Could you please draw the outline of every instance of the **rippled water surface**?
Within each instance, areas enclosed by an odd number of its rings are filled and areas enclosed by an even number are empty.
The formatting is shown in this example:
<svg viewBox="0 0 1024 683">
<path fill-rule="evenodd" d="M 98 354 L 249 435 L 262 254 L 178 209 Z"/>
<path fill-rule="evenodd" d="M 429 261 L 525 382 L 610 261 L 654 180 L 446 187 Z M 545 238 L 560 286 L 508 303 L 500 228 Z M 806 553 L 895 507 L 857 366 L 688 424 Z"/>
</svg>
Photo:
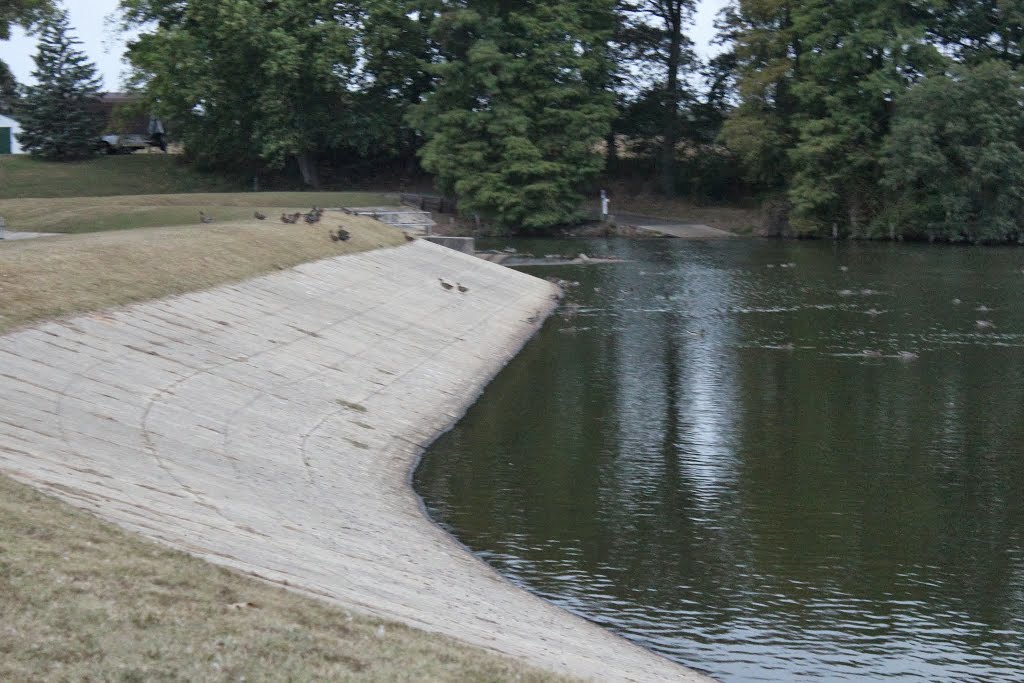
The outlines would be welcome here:
<svg viewBox="0 0 1024 683">
<path fill-rule="evenodd" d="M 1024 681 L 1024 250 L 1004 249 L 731 241 L 614 241 L 516 243 L 521 251 L 619 255 L 631 261 L 617 265 L 530 269 L 532 273 L 580 281 L 562 311 L 497 379 L 462 422 L 432 448 L 416 475 L 416 486 L 435 518 L 510 580 L 652 649 L 724 680 Z"/>
</svg>

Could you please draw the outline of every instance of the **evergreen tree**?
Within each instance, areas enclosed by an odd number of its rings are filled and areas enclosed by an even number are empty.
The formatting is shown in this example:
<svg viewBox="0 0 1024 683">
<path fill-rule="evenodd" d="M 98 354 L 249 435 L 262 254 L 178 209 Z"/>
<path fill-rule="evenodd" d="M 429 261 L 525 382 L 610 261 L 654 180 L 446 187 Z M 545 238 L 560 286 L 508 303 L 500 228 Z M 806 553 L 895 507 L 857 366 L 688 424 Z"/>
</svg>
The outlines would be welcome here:
<svg viewBox="0 0 1024 683">
<path fill-rule="evenodd" d="M 960 61 L 973 64 L 992 59 L 1004 61 L 1016 66 L 1024 66 L 1024 0 L 947 0 L 934 5 L 929 27 L 932 37 Z"/>
<path fill-rule="evenodd" d="M 4 114 L 9 115 L 13 113 L 20 99 L 17 82 L 13 74 L 4 62 L 0 60 L 0 114 Z"/>
<path fill-rule="evenodd" d="M 427 142 L 420 153 L 424 167 L 435 175 L 441 191 L 457 194 L 464 209 L 494 220 L 505 228 L 537 230 L 574 220 L 578 213 L 581 187 L 597 174 L 603 164 L 595 149 L 608 130 L 613 111 L 611 93 L 593 87 L 607 72 L 605 47 L 610 35 L 596 28 L 593 12 L 599 6 L 611 12 L 611 0 L 603 4 L 581 0 L 569 2 L 486 0 L 452 0 L 436 24 L 435 37 L 443 53 L 443 61 L 434 68 L 438 81 L 435 90 L 411 113 L 412 121 L 426 134 Z"/>
<path fill-rule="evenodd" d="M 69 160 L 87 157 L 95 154 L 102 126 L 102 119 L 97 109 L 100 81 L 94 66 L 76 46 L 81 42 L 70 35 L 66 10 L 58 10 L 42 24 L 38 51 L 34 58 L 37 67 L 32 74 L 38 84 L 25 88 L 25 96 L 20 111 L 20 121 L 23 130 L 18 136 L 21 145 L 32 154 L 54 160 Z"/>
</svg>

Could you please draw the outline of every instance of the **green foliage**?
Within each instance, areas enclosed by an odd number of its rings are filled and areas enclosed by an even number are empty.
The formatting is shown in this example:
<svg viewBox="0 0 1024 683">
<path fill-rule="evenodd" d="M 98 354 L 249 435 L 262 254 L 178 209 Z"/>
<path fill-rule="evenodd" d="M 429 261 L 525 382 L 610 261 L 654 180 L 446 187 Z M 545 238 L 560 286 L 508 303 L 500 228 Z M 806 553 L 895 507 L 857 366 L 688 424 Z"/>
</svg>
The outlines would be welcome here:
<svg viewBox="0 0 1024 683">
<path fill-rule="evenodd" d="M 171 123 L 191 154 L 208 166 L 237 168 L 264 163 L 279 168 L 290 158 L 297 158 L 314 185 L 313 164 L 318 151 L 344 142 L 351 133 L 351 94 L 356 52 L 354 20 L 349 7 L 330 0 L 191 0 L 187 3 L 140 0 L 122 0 L 128 22 L 155 22 L 157 26 L 129 44 L 129 57 L 156 113 Z"/>
<path fill-rule="evenodd" d="M 360 138 L 366 146 L 358 151 L 365 156 L 388 155 L 411 159 L 423 142 L 421 136 L 406 120 L 409 107 L 420 103 L 433 86 L 435 78 L 428 67 L 438 59 L 438 47 L 432 37 L 432 28 L 442 7 L 441 0 L 364 0 L 362 29 L 360 37 L 365 60 L 363 85 L 357 97 L 361 133 Z"/>
<path fill-rule="evenodd" d="M 723 139 L 744 162 L 751 177 L 769 187 L 782 188 L 792 209 L 790 220 L 796 235 L 829 235 L 835 227 L 854 237 L 875 237 L 876 219 L 885 202 L 879 187 L 881 146 L 888 134 L 895 100 L 922 75 L 945 65 L 945 58 L 926 39 L 934 2 L 911 4 L 890 0 L 868 4 L 855 0 L 827 3 L 782 0 L 738 0 L 727 18 L 740 67 L 740 106 L 725 128 Z"/>
<path fill-rule="evenodd" d="M 69 34 L 67 13 L 61 9 L 45 20 L 42 26 L 38 51 L 34 58 L 36 69 L 32 72 L 38 84 L 25 88 L 25 94 L 19 110 L 22 132 L 17 135 L 21 145 L 33 155 L 52 160 L 69 160 L 85 158 L 95 154 L 103 122 L 96 109 L 100 84 L 95 68 L 75 46 L 81 43 Z"/>
<path fill-rule="evenodd" d="M 631 79 L 635 96 L 627 95 L 622 127 L 652 142 L 656 140 L 660 190 L 668 197 L 676 193 L 678 144 L 683 137 L 695 142 L 694 130 L 687 130 L 687 123 L 695 122 L 697 117 L 683 118 L 683 110 L 696 110 L 697 100 L 685 76 L 696 73 L 699 63 L 684 29 L 691 23 L 696 4 L 695 0 L 619 0 L 617 10 L 620 18 L 617 53 L 621 60 L 620 69 L 640 71 L 644 77 Z"/>
<path fill-rule="evenodd" d="M 0 4 L 0 41 L 10 40 L 10 26 L 17 25 L 30 29 L 54 10 L 51 0 L 3 0 Z M 4 61 L 0 59 L 0 114 L 9 114 L 13 113 L 19 98 L 16 81 L 8 66 Z"/>
<path fill-rule="evenodd" d="M 14 112 L 20 100 L 17 81 L 7 65 L 2 61 L 0 61 L 0 114 L 4 114 L 9 115 Z"/>
<path fill-rule="evenodd" d="M 581 202 L 580 188 L 600 170 L 602 162 L 594 150 L 608 128 L 613 113 L 611 95 L 591 86 L 606 71 L 604 46 L 608 36 L 588 23 L 584 7 L 593 12 L 594 3 L 574 2 L 551 3 L 532 0 L 514 5 L 496 0 L 465 0 L 450 4 L 437 23 L 434 35 L 443 53 L 443 61 L 433 68 L 438 81 L 434 91 L 412 111 L 411 119 L 428 137 L 420 155 L 425 168 L 434 173 L 442 191 L 458 193 L 462 207 L 512 229 L 538 230 L 575 220 Z"/>
<path fill-rule="evenodd" d="M 961 61 L 972 64 L 992 59 L 1007 62 L 1015 66 L 1024 66 L 1024 0 L 947 0 L 934 6 L 934 13 L 930 25 L 933 38 Z"/>
<path fill-rule="evenodd" d="M 740 0 L 726 9 L 723 21 L 723 37 L 731 43 L 736 67 L 737 87 L 740 103 L 723 126 L 721 139 L 739 158 L 745 167 L 747 179 L 768 188 L 779 188 L 792 173 L 787 153 L 797 138 L 793 117 L 797 110 L 797 103 L 791 90 L 798 74 L 797 67 L 802 48 L 800 36 L 793 24 L 791 2 L 784 0 Z"/>
<path fill-rule="evenodd" d="M 0 4 L 0 41 L 10 40 L 10 25 L 20 25 L 26 28 L 30 28 L 41 21 L 54 10 L 53 0 L 3 0 Z"/>
<path fill-rule="evenodd" d="M 936 49 L 924 43 L 928 15 L 897 0 L 887 0 L 865 5 L 854 0 L 826 5 L 810 4 L 795 14 L 795 26 L 802 36 L 804 51 L 800 62 L 799 77 L 793 89 L 799 108 L 794 120 L 800 137 L 789 155 L 795 166 L 788 193 L 793 206 L 792 224 L 797 233 L 828 235 L 833 224 L 844 225 L 851 236 L 873 237 L 871 226 L 880 209 L 878 184 L 881 174 L 878 162 L 882 143 L 889 131 L 894 100 L 921 75 L 945 63 Z"/>
<path fill-rule="evenodd" d="M 885 173 L 882 185 L 892 193 L 889 210 L 882 220 L 901 236 L 955 241 L 996 242 L 1024 239 L 1024 107 L 1024 75 L 1002 62 L 988 61 L 973 67 L 955 67 L 947 74 L 937 74 L 915 85 L 899 100 L 891 137 L 886 141 L 882 163 Z"/>
</svg>

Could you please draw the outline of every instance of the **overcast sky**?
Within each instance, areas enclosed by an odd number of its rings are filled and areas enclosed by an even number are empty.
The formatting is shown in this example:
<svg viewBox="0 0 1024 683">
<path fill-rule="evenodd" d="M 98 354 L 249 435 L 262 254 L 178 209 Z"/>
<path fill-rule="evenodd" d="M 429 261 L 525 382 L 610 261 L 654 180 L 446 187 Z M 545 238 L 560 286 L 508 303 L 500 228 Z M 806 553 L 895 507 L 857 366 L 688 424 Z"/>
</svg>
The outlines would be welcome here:
<svg viewBox="0 0 1024 683">
<path fill-rule="evenodd" d="M 114 25 L 109 20 L 117 5 L 119 0 L 64 0 L 64 6 L 68 9 L 70 23 L 77 38 L 83 42 L 81 48 L 96 65 L 104 83 L 103 88 L 109 92 L 121 89 L 125 68 L 122 60 L 124 44 Z M 0 41 L 0 58 L 8 64 L 19 82 L 25 83 L 31 81 L 30 73 L 34 67 L 32 57 L 35 52 L 36 40 L 17 28 L 12 31 L 12 41 Z M 715 53 L 717 49 L 708 45 L 714 34 L 713 22 L 718 11 L 726 4 L 728 0 L 700 0 L 696 23 L 690 34 L 701 54 Z"/>
</svg>

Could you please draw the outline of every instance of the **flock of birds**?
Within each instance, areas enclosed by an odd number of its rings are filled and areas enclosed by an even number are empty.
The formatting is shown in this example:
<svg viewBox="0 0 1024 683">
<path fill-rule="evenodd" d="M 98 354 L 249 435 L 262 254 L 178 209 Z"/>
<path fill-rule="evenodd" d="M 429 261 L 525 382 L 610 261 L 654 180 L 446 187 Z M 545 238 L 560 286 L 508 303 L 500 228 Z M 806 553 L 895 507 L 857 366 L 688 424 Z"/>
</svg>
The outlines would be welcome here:
<svg viewBox="0 0 1024 683">
<path fill-rule="evenodd" d="M 324 209 L 315 206 L 308 212 L 282 213 L 280 217 L 281 222 L 285 224 L 297 224 L 301 218 L 308 224 L 312 225 L 320 222 Z M 442 278 L 438 278 L 442 288 L 447 291 L 456 290 L 463 295 L 469 291 L 468 287 L 458 282 L 452 283 L 447 282 Z M 342 227 L 329 233 L 331 241 L 348 241 L 351 237 L 351 233 Z M 201 224 L 213 224 L 213 217 L 200 210 L 199 215 Z M 255 210 L 254 218 L 262 221 L 267 219 L 267 215 Z"/>
<path fill-rule="evenodd" d="M 300 218 L 310 225 L 320 222 L 324 209 L 314 206 L 311 211 L 306 213 L 298 212 L 290 214 L 282 213 L 280 219 L 282 223 L 289 224 L 297 224 Z M 261 215 L 257 213 L 257 219 Z"/>
<path fill-rule="evenodd" d="M 447 291 L 455 289 L 461 293 L 465 293 L 469 291 L 469 288 L 465 286 L 458 282 L 454 284 L 446 282 L 444 279 L 439 277 L 438 279 L 442 288 Z"/>
<path fill-rule="evenodd" d="M 309 212 L 282 213 L 280 217 L 281 222 L 285 224 L 297 224 L 300 219 L 309 225 L 313 225 L 320 222 L 324 212 L 323 208 L 314 206 Z M 330 232 L 329 236 L 332 241 L 348 241 L 351 237 L 351 233 L 343 228 L 340 228 L 335 231 Z M 199 219 L 201 224 L 207 225 L 215 222 L 213 217 L 200 210 L 199 213 Z M 261 221 L 265 220 L 269 217 L 258 210 L 254 212 L 254 218 Z"/>
<path fill-rule="evenodd" d="M 280 221 L 285 224 L 296 224 L 301 219 L 308 224 L 312 225 L 320 222 L 324 209 L 314 206 L 310 212 L 281 213 Z M 447 282 L 442 278 L 438 278 L 442 288 L 447 291 L 456 290 L 463 295 L 469 291 L 468 287 L 458 282 L 452 283 Z M 339 228 L 329 233 L 331 241 L 348 241 L 351 237 L 351 233 L 343 228 Z M 200 210 L 199 215 L 201 224 L 213 224 L 213 217 Z M 262 221 L 267 219 L 267 215 L 255 210 L 254 218 Z"/>
<path fill-rule="evenodd" d="M 989 319 L 979 319 L 974 322 L 978 330 L 993 330 L 997 326 Z M 899 351 L 893 356 L 902 360 L 913 360 L 919 357 L 917 353 L 910 351 Z M 881 351 L 870 349 L 862 351 L 863 356 L 871 358 L 880 358 L 886 356 Z M 873 318 L 887 312 L 873 307 L 864 312 Z M 846 297 L 856 295 L 856 290 L 844 289 L 838 292 L 840 296 Z M 973 309 L 979 313 L 987 313 L 994 310 L 982 304 Z M 860 294 L 868 296 L 880 293 L 870 289 L 861 289 Z M 779 264 L 779 268 L 793 268 L 797 266 L 794 262 Z M 778 348 L 786 350 L 791 350 L 795 348 L 791 343 L 772 348 Z M 963 303 L 961 299 L 955 298 L 950 301 L 953 306 L 958 306 Z M 845 274 L 850 269 L 844 265 L 838 269 Z M 768 264 L 767 268 L 774 268 L 777 264 Z M 1024 275 L 1024 267 L 1019 270 Z"/>
</svg>

